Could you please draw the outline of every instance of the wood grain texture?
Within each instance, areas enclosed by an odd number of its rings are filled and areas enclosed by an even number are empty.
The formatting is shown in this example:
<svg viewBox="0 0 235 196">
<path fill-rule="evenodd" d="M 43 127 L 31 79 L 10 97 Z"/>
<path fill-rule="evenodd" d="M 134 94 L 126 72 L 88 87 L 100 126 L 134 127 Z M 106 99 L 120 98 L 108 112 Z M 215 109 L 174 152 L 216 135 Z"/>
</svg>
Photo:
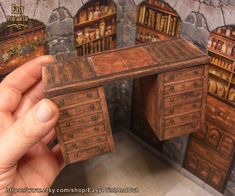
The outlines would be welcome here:
<svg viewBox="0 0 235 196">
<path fill-rule="evenodd" d="M 137 46 L 81 57 L 60 58 L 57 62 L 43 66 L 42 71 L 44 96 L 53 100 L 59 108 L 60 113 L 60 117 L 56 127 L 57 136 L 61 147 L 65 162 L 70 163 L 81 161 L 112 151 L 114 147 L 107 106 L 104 91 L 102 85 L 119 80 L 131 78 L 142 77 L 140 81 L 144 95 L 143 102 L 143 114 L 146 116 L 149 123 L 148 130 L 153 129 L 156 136 L 161 140 L 167 139 L 184 135 L 199 130 L 205 117 L 200 116 L 204 114 L 206 91 L 207 93 L 207 79 L 205 79 L 206 67 L 209 57 L 187 41 L 182 39 L 173 39 L 171 40 Z M 160 142 L 156 140 L 161 145 Z"/>
<path fill-rule="evenodd" d="M 235 128 L 234 130 L 235 109 L 230 105 L 209 95 L 203 99 L 207 101 L 205 114 L 206 118 L 201 120 L 206 122 L 201 125 L 205 125 L 199 131 L 191 135 L 186 152 L 184 167 L 193 173 L 213 187 L 219 191 L 223 192 L 233 166 L 233 161 L 235 149 Z M 208 80 L 208 77 L 205 77 L 204 80 Z"/>
<path fill-rule="evenodd" d="M 77 58 L 69 59 L 65 59 L 61 62 L 54 64 L 56 65 L 51 64 L 43 66 L 43 75 L 45 76 L 45 80 L 43 80 L 45 93 L 48 97 L 52 97 L 61 94 L 100 86 L 112 82 L 116 80 L 120 80 L 145 76 L 185 68 L 209 63 L 209 57 L 203 52 L 187 41 L 182 39 L 173 39 L 170 40 L 154 43 L 140 45 L 132 47 L 115 50 Z M 67 74 L 71 74 L 69 78 Z M 58 74 L 57 68 L 59 72 Z"/>
</svg>

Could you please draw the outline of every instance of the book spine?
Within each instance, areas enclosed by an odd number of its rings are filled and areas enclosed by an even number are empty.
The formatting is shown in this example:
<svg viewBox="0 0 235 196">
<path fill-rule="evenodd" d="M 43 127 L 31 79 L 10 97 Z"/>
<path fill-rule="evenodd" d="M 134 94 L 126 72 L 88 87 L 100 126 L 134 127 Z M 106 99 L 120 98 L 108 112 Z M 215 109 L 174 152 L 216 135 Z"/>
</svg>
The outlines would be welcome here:
<svg viewBox="0 0 235 196">
<path fill-rule="evenodd" d="M 143 8 L 142 19 L 141 24 L 144 24 L 144 20 L 146 12 L 146 6 L 143 6 Z"/>
<path fill-rule="evenodd" d="M 164 17 L 164 28 L 163 32 L 166 33 L 167 31 L 168 20 L 168 16 L 166 14 Z"/>
<path fill-rule="evenodd" d="M 177 21 L 176 33 L 176 37 L 179 37 L 180 35 L 180 29 L 181 23 L 178 19 Z"/>
<path fill-rule="evenodd" d="M 175 36 L 176 28 L 176 24 L 177 20 L 174 16 L 173 20 L 172 29 L 172 34 L 170 35 Z"/>
<path fill-rule="evenodd" d="M 160 27 L 159 31 L 160 30 L 162 33 L 164 29 L 165 20 L 165 16 L 162 15 L 161 18 Z"/>
<path fill-rule="evenodd" d="M 167 28 L 166 32 L 168 35 L 170 31 L 171 19 L 171 15 L 169 13 L 168 17 Z"/>
<path fill-rule="evenodd" d="M 141 5 L 139 8 L 139 20 L 138 21 L 140 25 L 142 23 L 142 19 L 143 7 Z"/>
<path fill-rule="evenodd" d="M 161 13 L 157 13 L 156 22 L 156 29 L 159 30 L 160 30 L 161 24 Z"/>
</svg>

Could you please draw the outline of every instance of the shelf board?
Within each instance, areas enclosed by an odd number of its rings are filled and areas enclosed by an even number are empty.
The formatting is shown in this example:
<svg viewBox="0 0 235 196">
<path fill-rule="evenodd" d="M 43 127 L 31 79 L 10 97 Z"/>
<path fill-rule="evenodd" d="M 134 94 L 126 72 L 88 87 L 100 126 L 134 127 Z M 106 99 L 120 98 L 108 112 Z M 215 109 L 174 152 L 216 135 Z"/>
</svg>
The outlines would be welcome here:
<svg viewBox="0 0 235 196">
<path fill-rule="evenodd" d="M 113 37 L 117 34 L 115 33 L 111 33 L 113 34 L 107 35 L 97 39 L 91 40 L 88 42 L 80 44 L 77 44 L 76 47 L 77 48 L 87 44 L 95 42 L 99 40 L 101 40 L 108 37 Z"/>
<path fill-rule="evenodd" d="M 37 26 L 32 28 L 28 28 L 24 30 L 12 33 L 5 36 L 0 36 L 0 42 L 5 41 L 9 39 L 11 39 L 15 37 L 22 36 L 23 36 L 28 33 L 33 33 L 35 31 L 41 30 L 45 29 L 45 26 L 43 25 L 39 25 Z"/>
<path fill-rule="evenodd" d="M 140 44 L 144 43 L 148 43 L 150 42 L 145 42 L 136 38 L 136 43 Z"/>
<path fill-rule="evenodd" d="M 175 12 L 171 11 L 168 9 L 164 8 L 154 5 L 152 5 L 148 3 L 145 3 L 141 4 L 156 11 L 163 12 L 161 13 L 169 14 L 175 17 L 179 18 L 179 17 Z"/>
<path fill-rule="evenodd" d="M 221 52 L 210 49 L 206 49 L 210 52 L 216 54 L 230 60 L 235 61 L 235 57 L 232 57 L 222 53 Z"/>
<path fill-rule="evenodd" d="M 209 74 L 224 81 L 228 83 L 231 83 L 229 81 L 221 77 L 214 74 L 210 72 L 209 73 Z"/>
<path fill-rule="evenodd" d="M 226 98 L 221 97 L 216 94 L 209 92 L 208 93 L 208 94 L 226 103 L 234 107 L 235 107 L 235 102 L 233 102 L 229 100 Z"/>
<path fill-rule="evenodd" d="M 85 26 L 87 26 L 91 25 L 95 23 L 97 23 L 102 20 L 105 19 L 109 19 L 115 17 L 116 17 L 117 14 L 115 13 L 109 15 L 105 15 L 94 20 L 88 21 L 81 23 L 75 24 L 74 26 L 76 29 L 81 28 Z"/>
<path fill-rule="evenodd" d="M 166 33 L 160 31 L 154 28 L 147 26 L 143 24 L 137 23 L 137 26 L 147 29 L 155 33 L 160 33 L 162 35 L 167 36 L 167 38 L 174 38 L 175 36 L 170 35 Z"/>
<path fill-rule="evenodd" d="M 211 35 L 218 38 L 219 39 L 225 40 L 226 41 L 235 43 L 235 38 L 229 37 L 223 34 L 220 34 L 216 32 L 211 32 Z"/>
<path fill-rule="evenodd" d="M 226 68 L 219 66 L 211 62 L 210 63 L 210 64 L 217 67 L 230 72 L 231 73 L 235 73 L 233 70 L 230 70 Z"/>
</svg>

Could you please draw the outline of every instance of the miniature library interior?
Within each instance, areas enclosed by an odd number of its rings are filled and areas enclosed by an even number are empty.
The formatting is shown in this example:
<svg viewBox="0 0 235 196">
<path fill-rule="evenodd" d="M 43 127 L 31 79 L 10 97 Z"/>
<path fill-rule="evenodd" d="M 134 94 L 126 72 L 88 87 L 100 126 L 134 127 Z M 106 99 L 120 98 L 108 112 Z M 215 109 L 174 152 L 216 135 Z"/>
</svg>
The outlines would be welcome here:
<svg viewBox="0 0 235 196">
<path fill-rule="evenodd" d="M 115 147 L 113 140 L 113 130 L 123 125 L 133 138 L 139 140 L 150 148 L 155 150 L 171 164 L 188 173 L 189 178 L 197 183 L 203 181 L 200 185 L 204 188 L 208 186 L 213 195 L 219 194 L 229 196 L 235 195 L 235 56 L 235 23 L 234 18 L 224 12 L 222 23 L 210 16 L 217 16 L 218 8 L 235 10 L 235 3 L 223 4 L 222 0 L 206 1 L 191 1 L 179 0 L 175 1 L 161 0 L 128 1 L 116 0 L 91 0 L 78 2 L 61 0 L 58 6 L 45 1 L 39 2 L 33 17 L 26 22 L 10 22 L 6 19 L 2 23 L 0 18 L 0 80 L 21 65 L 34 58 L 45 54 L 62 55 L 63 62 L 58 62 L 43 68 L 44 95 L 52 100 L 58 105 L 61 115 L 56 128 L 58 140 L 61 146 L 63 157 L 67 164 L 86 160 L 108 152 L 112 152 Z M 109 109 L 113 107 L 120 120 L 115 123 Z M 75 58 L 71 58 L 70 54 L 76 54 Z M 45 17 L 39 18 L 45 13 Z"/>
</svg>

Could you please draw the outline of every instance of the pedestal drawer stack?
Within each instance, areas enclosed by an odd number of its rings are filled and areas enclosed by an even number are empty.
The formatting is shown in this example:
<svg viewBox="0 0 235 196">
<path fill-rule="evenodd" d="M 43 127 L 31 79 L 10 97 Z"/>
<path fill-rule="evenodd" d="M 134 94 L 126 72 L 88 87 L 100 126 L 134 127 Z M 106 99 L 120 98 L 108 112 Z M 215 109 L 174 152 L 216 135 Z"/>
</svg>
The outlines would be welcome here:
<svg viewBox="0 0 235 196">
<path fill-rule="evenodd" d="M 107 108 L 103 88 L 101 87 L 75 93 L 72 93 L 56 97 L 52 99 L 57 105 L 60 111 L 60 116 L 56 130 L 57 130 L 57 135 L 61 145 L 63 144 L 61 148 L 63 152 L 64 158 L 67 163 L 71 163 L 77 161 L 85 160 L 98 155 L 108 152 L 112 151 L 114 146 L 112 136 Z"/>
<path fill-rule="evenodd" d="M 207 93 L 207 66 L 201 67 L 202 66 L 173 71 L 164 73 L 157 76 L 152 76 L 140 79 L 144 87 L 145 101 L 145 114 L 150 123 L 154 130 L 160 140 L 164 140 L 184 135 L 190 133 L 195 132 L 203 128 L 205 121 L 205 105 Z M 148 85 L 153 84 L 155 85 Z"/>
<path fill-rule="evenodd" d="M 189 142 L 185 160 L 184 167 L 212 186 L 218 190 L 223 192 L 232 164 L 233 160 L 235 139 L 235 109 L 229 105 L 225 104 L 221 101 L 209 95 L 207 100 L 206 123 L 206 129 L 202 129 L 198 132 L 192 135 Z"/>
</svg>

